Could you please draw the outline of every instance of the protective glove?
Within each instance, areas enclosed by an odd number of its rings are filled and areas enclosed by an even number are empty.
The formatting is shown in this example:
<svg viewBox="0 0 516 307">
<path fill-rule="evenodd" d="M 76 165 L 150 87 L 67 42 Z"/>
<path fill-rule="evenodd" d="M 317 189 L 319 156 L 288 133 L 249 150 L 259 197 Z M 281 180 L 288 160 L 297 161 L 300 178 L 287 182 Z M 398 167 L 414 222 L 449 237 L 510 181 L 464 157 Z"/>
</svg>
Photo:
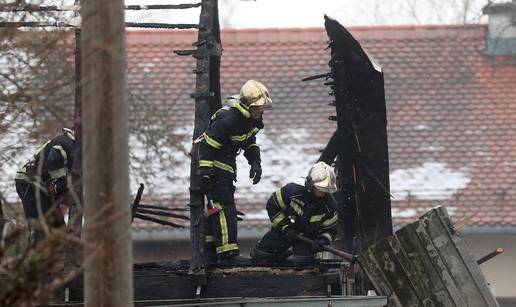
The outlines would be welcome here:
<svg viewBox="0 0 516 307">
<path fill-rule="evenodd" d="M 212 183 L 211 176 L 208 174 L 202 174 L 200 178 L 200 182 L 201 188 L 204 192 L 211 191 L 212 187 Z"/>
<path fill-rule="evenodd" d="M 293 227 L 287 227 L 284 232 L 284 235 L 291 240 L 297 239 L 296 238 L 296 234 L 297 234 L 295 230 L 294 231 Z"/>
<path fill-rule="evenodd" d="M 330 243 L 330 241 L 326 237 L 319 235 L 314 241 L 313 239 L 313 244 L 312 248 L 316 251 L 322 251 L 324 245 L 329 245 Z"/>
<path fill-rule="evenodd" d="M 68 191 L 68 185 L 67 178 L 65 175 L 64 177 L 54 178 L 56 179 L 51 179 L 51 183 L 53 191 L 55 194 L 60 196 L 64 194 Z"/>
<path fill-rule="evenodd" d="M 250 173 L 249 174 L 249 178 L 252 178 L 253 180 L 253 184 L 257 184 L 260 180 L 261 179 L 262 171 L 261 167 L 260 162 L 256 161 L 251 163 Z"/>
</svg>

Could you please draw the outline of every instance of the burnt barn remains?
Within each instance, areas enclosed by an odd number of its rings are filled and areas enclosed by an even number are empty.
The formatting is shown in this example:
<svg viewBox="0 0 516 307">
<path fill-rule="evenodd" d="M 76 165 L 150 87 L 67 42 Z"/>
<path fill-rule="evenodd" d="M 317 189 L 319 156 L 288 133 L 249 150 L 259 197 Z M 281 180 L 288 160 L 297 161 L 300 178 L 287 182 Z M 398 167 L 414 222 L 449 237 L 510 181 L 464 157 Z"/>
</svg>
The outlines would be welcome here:
<svg viewBox="0 0 516 307">
<path fill-rule="evenodd" d="M 444 209 L 435 209 L 416 222 L 393 233 L 390 198 L 386 108 L 382 68 L 340 23 L 325 15 L 325 24 L 330 52 L 327 72 L 305 78 L 298 82 L 318 82 L 329 90 L 328 103 L 336 108 L 335 114 L 328 114 L 328 120 L 336 122 L 337 127 L 333 135 L 328 135 L 328 144 L 321 152 L 319 160 L 335 166 L 339 189 L 335 196 L 338 202 L 339 236 L 333 247 L 333 252 L 343 251 L 359 257 L 329 258 L 314 266 L 300 266 L 281 264 L 271 266 L 243 265 L 239 267 L 207 264 L 204 255 L 204 236 L 206 201 L 200 187 L 197 156 L 193 155 L 191 161 L 189 208 L 172 208 L 139 204 L 144 188 L 142 184 L 131 206 L 132 217 L 173 227 L 183 227 L 177 223 L 165 221 L 163 217 L 190 221 L 191 259 L 175 262 L 135 264 L 133 268 L 134 286 L 134 299 L 142 305 L 166 304 L 188 306 L 207 305 L 245 305 L 302 304 L 313 306 L 422 306 L 497 306 L 477 264 L 456 232 L 453 224 Z M 178 9 L 201 8 L 199 24 L 126 23 L 126 27 L 198 29 L 198 38 L 189 50 L 174 50 L 176 56 L 195 57 L 196 86 L 191 95 L 195 102 L 195 120 L 192 140 L 196 139 L 207 127 L 210 118 L 222 105 L 220 71 L 223 46 L 221 42 L 217 0 L 203 0 L 195 4 L 172 5 L 126 6 L 126 10 Z M 76 183 L 81 183 L 81 139 L 82 123 L 81 98 L 81 26 L 20 22 L 16 24 L 4 23 L 0 26 L 35 27 L 54 26 L 74 28 L 76 47 L 75 128 L 78 146 L 73 176 Z M 83 276 L 79 276 L 67 285 L 65 302 L 81 302 L 84 298 Z M 75 8 L 17 6 L 3 9 L 11 12 L 31 11 L 79 10 Z M 77 250 L 69 250 L 66 259 L 67 267 L 71 268 L 80 262 L 81 256 Z M 79 217 L 73 226 L 75 232 L 80 235 L 82 224 Z M 373 288 L 379 296 L 363 297 Z M 83 194 L 80 184 L 74 184 L 79 196 Z M 71 208 L 71 217 L 78 211 L 78 205 Z"/>
</svg>

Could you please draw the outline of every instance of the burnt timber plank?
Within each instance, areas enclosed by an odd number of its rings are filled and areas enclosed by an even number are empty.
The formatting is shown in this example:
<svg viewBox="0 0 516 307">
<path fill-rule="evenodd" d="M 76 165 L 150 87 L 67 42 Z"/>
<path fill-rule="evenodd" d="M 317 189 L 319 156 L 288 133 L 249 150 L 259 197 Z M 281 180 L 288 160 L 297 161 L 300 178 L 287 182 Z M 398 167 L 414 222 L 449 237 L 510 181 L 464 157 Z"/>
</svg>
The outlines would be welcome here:
<svg viewBox="0 0 516 307">
<path fill-rule="evenodd" d="M 449 272 L 437 250 L 434 246 L 432 240 L 419 220 L 412 224 L 416 231 L 417 236 L 422 244 L 426 248 L 426 252 L 428 256 L 442 280 L 443 283 L 448 290 L 453 299 L 457 306 L 464 307 L 468 307 L 467 302 L 462 291 L 461 292 L 460 286 L 455 283 L 453 278 Z"/>
<path fill-rule="evenodd" d="M 499 306 L 491 293 L 479 268 L 465 244 L 458 236 L 451 233 L 449 226 L 449 217 L 444 207 L 431 210 L 420 218 L 422 224 L 427 231 L 447 268 L 455 282 L 460 288 L 466 298 L 466 302 L 470 307 Z M 460 250 L 457 244 L 458 242 L 460 246 Z"/>
<path fill-rule="evenodd" d="M 384 239 L 389 245 L 392 252 L 392 259 L 395 265 L 399 267 L 400 272 L 398 274 L 404 277 L 406 285 L 409 285 L 412 290 L 417 298 L 419 302 L 418 306 L 428 306 L 435 307 L 435 305 L 429 297 L 430 295 L 428 291 L 419 283 L 417 278 L 414 273 L 414 269 L 412 264 L 409 259 L 402 247 L 400 242 L 396 236 L 391 236 Z"/>
<path fill-rule="evenodd" d="M 334 81 L 330 83 L 335 99 L 337 118 L 337 132 L 330 145 L 337 144 L 337 165 L 341 190 L 341 198 L 344 202 L 344 224 L 353 225 L 349 231 L 358 237 L 358 246 L 345 246 L 345 250 L 354 250 L 361 251 L 378 240 L 392 234 L 391 207 L 389 189 L 389 173 L 387 139 L 387 123 L 383 73 L 346 29 L 334 19 L 325 16 L 325 27 L 330 40 L 331 56 L 329 63 L 331 70 L 330 76 Z M 322 159 L 328 159 L 331 152 L 326 152 Z"/>
<path fill-rule="evenodd" d="M 365 271 L 370 280 L 375 288 L 379 295 L 383 295 L 388 297 L 388 306 L 403 306 L 400 300 L 397 295 L 393 290 L 386 277 L 371 248 L 369 248 L 359 255 L 358 259 L 361 266 Z"/>
<path fill-rule="evenodd" d="M 451 307 L 462 306 L 462 301 L 456 303 L 449 291 L 445 286 L 442 280 L 442 276 L 439 275 L 426 252 L 425 246 L 422 245 L 415 232 L 414 225 L 409 225 L 397 231 L 395 234 L 399 241 L 404 254 L 411 266 L 410 273 L 411 279 L 420 281 L 416 284 L 420 296 L 423 300 L 428 299 L 432 301 L 433 306 L 446 307 Z M 456 288 L 454 292 L 459 292 Z"/>
<path fill-rule="evenodd" d="M 396 239 L 391 236 L 374 244 L 371 248 L 373 254 L 388 283 L 396 295 L 403 304 L 402 306 L 423 306 L 419 299 L 411 282 L 399 261 L 400 253 L 393 249 L 393 243 Z"/>
<path fill-rule="evenodd" d="M 217 268 L 207 270 L 207 283 L 202 287 L 201 298 L 250 297 L 279 297 L 302 296 L 326 296 L 329 284 L 333 295 L 342 295 L 341 275 L 338 269 L 329 269 L 325 273 L 315 268 L 307 269 L 287 268 L 251 267 L 236 267 L 232 268 Z M 158 300 L 191 299 L 195 297 L 195 289 L 198 284 L 195 276 L 189 273 L 188 267 L 178 267 L 172 264 L 164 263 L 160 264 L 149 264 L 145 266 L 134 266 L 134 300 Z M 69 284 L 71 301 L 78 302 L 83 301 L 83 277 L 79 276 Z"/>
</svg>

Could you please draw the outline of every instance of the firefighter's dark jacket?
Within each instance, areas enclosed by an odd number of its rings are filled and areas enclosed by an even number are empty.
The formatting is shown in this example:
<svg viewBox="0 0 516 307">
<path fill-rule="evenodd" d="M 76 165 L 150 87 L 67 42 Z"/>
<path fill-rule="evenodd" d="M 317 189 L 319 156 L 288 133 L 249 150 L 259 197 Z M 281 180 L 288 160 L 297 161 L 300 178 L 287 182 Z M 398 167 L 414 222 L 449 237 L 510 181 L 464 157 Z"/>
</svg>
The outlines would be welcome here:
<svg viewBox="0 0 516 307">
<path fill-rule="evenodd" d="M 241 149 L 244 150 L 244 154 L 250 165 L 253 161 L 260 163 L 260 149 L 256 142 L 256 135 L 259 130 L 263 128 L 263 123 L 261 119 L 253 119 L 247 106 L 236 101 L 232 107 L 226 106 L 218 110 L 212 117 L 209 126 L 203 135 L 203 139 L 199 146 L 199 165 L 201 173 L 220 174 L 234 179 L 236 176 L 236 157 Z"/>
<path fill-rule="evenodd" d="M 33 159 L 22 165 L 18 170 L 15 179 L 30 182 L 37 184 L 41 184 L 40 188 L 45 189 L 47 183 L 50 181 L 66 183 L 67 175 L 69 175 L 74 161 L 74 141 L 65 135 L 60 135 L 48 141 L 40 147 L 39 147 L 34 155 Z"/>
<path fill-rule="evenodd" d="M 319 235 L 326 237 L 329 241 L 333 241 L 336 235 L 338 218 L 336 208 L 336 202 L 333 196 L 329 194 L 321 198 L 316 197 L 304 186 L 293 183 L 289 183 L 272 194 L 267 203 L 266 208 L 273 227 L 277 230 L 282 233 L 289 227 L 293 227 L 298 233 L 302 233 L 309 237 L 315 237 Z"/>
</svg>

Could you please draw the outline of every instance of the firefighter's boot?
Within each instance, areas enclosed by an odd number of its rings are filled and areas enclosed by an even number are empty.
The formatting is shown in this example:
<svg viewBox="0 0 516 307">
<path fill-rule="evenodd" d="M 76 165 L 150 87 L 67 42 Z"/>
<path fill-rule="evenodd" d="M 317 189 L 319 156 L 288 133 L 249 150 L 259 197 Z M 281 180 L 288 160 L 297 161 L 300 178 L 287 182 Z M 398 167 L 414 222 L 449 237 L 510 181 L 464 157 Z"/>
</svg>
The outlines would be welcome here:
<svg viewBox="0 0 516 307">
<path fill-rule="evenodd" d="M 217 264 L 223 265 L 234 266 L 240 266 L 247 265 L 251 264 L 251 259 L 247 257 L 240 256 L 238 252 L 226 252 L 228 253 L 223 253 L 218 255 Z"/>
</svg>

